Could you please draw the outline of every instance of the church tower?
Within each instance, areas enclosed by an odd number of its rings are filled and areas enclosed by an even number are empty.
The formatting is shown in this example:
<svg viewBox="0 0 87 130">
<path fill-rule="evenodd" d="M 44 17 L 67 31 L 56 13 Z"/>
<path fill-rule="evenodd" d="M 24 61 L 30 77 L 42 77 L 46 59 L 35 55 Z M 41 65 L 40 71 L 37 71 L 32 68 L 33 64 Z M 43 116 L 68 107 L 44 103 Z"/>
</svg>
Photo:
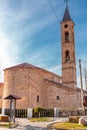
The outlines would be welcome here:
<svg viewBox="0 0 87 130">
<path fill-rule="evenodd" d="M 75 48 L 74 33 L 74 25 L 75 25 L 73 21 L 70 16 L 69 9 L 68 11 L 68 6 L 66 3 L 66 7 L 65 11 L 64 16 L 61 23 L 61 39 L 62 55 L 62 82 L 63 84 L 72 88 L 76 88 L 77 81 L 76 80 L 76 65 L 75 52 Z"/>
</svg>

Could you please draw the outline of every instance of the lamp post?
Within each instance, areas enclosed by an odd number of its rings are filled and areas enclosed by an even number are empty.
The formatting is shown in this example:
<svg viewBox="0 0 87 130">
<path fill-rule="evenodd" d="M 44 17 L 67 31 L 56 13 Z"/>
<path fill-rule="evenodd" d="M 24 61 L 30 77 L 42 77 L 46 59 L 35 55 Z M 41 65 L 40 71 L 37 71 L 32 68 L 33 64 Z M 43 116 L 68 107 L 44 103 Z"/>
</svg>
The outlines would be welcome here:
<svg viewBox="0 0 87 130">
<path fill-rule="evenodd" d="M 21 98 L 16 95 L 10 95 L 4 98 L 4 99 L 8 100 L 6 99 L 10 100 L 10 115 L 9 126 L 11 129 L 12 125 L 15 125 L 15 116 L 16 104 L 16 100 L 21 99 Z"/>
</svg>

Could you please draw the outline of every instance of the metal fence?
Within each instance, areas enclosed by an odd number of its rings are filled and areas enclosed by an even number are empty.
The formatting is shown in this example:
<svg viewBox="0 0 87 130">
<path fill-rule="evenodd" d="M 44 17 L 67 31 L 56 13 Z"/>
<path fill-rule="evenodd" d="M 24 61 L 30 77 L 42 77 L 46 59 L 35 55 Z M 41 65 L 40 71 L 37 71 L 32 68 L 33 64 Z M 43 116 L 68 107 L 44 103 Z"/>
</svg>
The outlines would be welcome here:
<svg viewBox="0 0 87 130">
<path fill-rule="evenodd" d="M 15 112 L 15 117 L 18 118 L 27 118 L 27 109 L 16 109 Z M 10 116 L 10 109 L 5 109 L 5 114 L 9 116 Z"/>
<path fill-rule="evenodd" d="M 33 114 L 32 112 L 33 116 L 34 117 L 54 117 L 54 110 L 52 109 L 43 109 L 42 111 L 36 113 L 35 114 L 33 110 Z M 27 118 L 27 109 L 16 109 L 15 112 L 15 117 L 18 118 Z M 10 109 L 5 109 L 5 114 L 9 116 L 10 116 Z"/>
</svg>

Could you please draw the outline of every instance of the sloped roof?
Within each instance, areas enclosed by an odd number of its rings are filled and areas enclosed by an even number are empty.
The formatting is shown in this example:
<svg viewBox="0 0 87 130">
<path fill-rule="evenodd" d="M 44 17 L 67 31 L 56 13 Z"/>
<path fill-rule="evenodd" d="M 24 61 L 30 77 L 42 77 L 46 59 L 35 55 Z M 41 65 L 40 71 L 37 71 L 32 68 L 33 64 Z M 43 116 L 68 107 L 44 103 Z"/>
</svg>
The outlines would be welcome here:
<svg viewBox="0 0 87 130">
<path fill-rule="evenodd" d="M 16 68 L 26 68 L 24 67 L 29 68 L 39 68 L 35 66 L 28 63 L 23 63 L 18 65 L 17 65 L 4 69 L 7 70 L 5 69 Z"/>
<path fill-rule="evenodd" d="M 46 81 L 47 81 L 54 84 L 58 85 L 57 88 L 59 85 L 60 88 L 66 90 L 71 91 L 75 92 L 73 91 L 81 92 L 81 88 L 75 87 L 77 88 L 71 88 L 62 84 L 62 83 L 54 81 L 55 80 L 45 79 L 43 80 Z M 87 90 L 83 90 L 84 93 L 87 93 Z"/>
<path fill-rule="evenodd" d="M 5 99 L 21 99 L 21 97 L 18 97 L 20 96 L 10 94 L 10 95 L 4 98 Z"/>
<path fill-rule="evenodd" d="M 57 85 L 59 86 L 55 86 L 65 90 L 69 89 L 68 90 L 68 91 L 72 91 L 72 88 L 66 86 L 59 82 L 57 82 L 53 80 L 48 79 L 44 79 L 44 81 L 47 81 L 53 84 Z"/>
<path fill-rule="evenodd" d="M 3 69 L 6 70 L 10 69 L 23 68 L 33 68 L 34 70 L 34 68 L 42 70 L 52 74 L 58 76 L 60 79 L 61 77 L 61 76 L 47 70 L 33 65 L 28 63 L 23 63 L 18 65 L 17 65 L 7 68 Z"/>
<path fill-rule="evenodd" d="M 68 9 L 68 7 L 67 5 L 65 11 L 64 16 L 62 22 L 69 20 L 72 20 Z"/>
</svg>

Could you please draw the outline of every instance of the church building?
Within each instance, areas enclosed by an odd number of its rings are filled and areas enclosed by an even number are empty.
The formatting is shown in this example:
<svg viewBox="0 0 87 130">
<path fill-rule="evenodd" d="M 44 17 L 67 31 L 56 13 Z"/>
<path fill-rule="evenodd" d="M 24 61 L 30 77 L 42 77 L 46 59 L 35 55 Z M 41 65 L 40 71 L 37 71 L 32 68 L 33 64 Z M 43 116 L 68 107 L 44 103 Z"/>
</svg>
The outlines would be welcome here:
<svg viewBox="0 0 87 130">
<path fill-rule="evenodd" d="M 5 109 L 9 108 L 9 102 L 8 100 L 4 100 L 4 97 L 6 97 L 11 94 L 13 95 L 17 95 L 23 99 L 17 101 L 16 108 L 19 109 L 24 109 L 40 107 L 47 109 L 53 109 L 55 108 L 68 110 L 68 109 L 72 110 L 76 110 L 82 107 L 81 93 L 81 89 L 77 86 L 76 65 L 75 46 L 74 27 L 75 26 L 74 22 L 71 17 L 69 12 L 68 5 L 66 5 L 65 12 L 62 20 L 60 24 L 61 28 L 61 39 L 62 59 L 62 76 L 57 75 L 42 68 L 26 63 L 21 64 L 8 68 L 7 67 L 4 71 L 4 85 L 2 82 L 0 85 L 0 94 L 1 98 L 0 103 L 0 107 L 5 110 Z M 84 96 L 87 96 L 87 92 L 85 89 L 83 92 Z"/>
</svg>

